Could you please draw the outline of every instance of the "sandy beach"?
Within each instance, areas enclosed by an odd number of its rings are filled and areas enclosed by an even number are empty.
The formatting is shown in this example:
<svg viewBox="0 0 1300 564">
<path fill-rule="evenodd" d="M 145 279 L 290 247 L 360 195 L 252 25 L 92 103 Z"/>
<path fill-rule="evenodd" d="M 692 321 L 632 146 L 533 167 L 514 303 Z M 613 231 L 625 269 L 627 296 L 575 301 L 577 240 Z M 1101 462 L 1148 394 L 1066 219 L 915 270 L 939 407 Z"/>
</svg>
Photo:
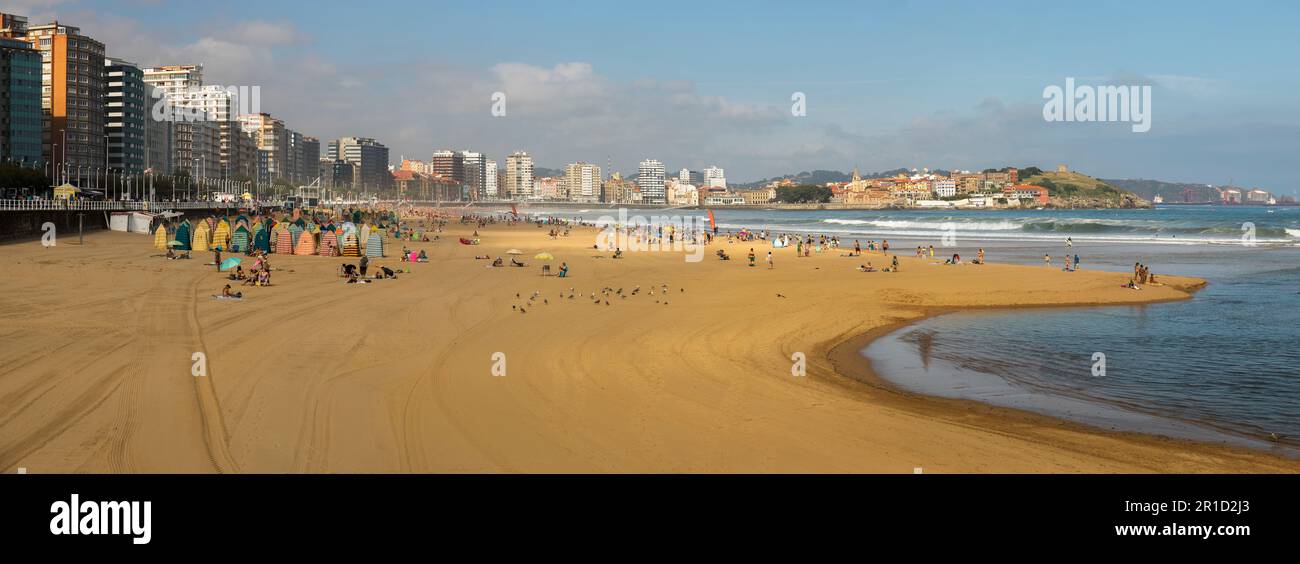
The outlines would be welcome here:
<svg viewBox="0 0 1300 564">
<path fill-rule="evenodd" d="M 404 245 L 429 252 L 430 263 L 400 263 L 395 256 L 371 263 L 412 271 L 367 285 L 348 285 L 335 275 L 339 264 L 357 259 L 273 255 L 275 286 L 247 289 L 240 303 L 212 300 L 226 282 L 202 252 L 189 261 L 164 261 L 145 236 L 102 231 L 46 249 L 37 240 L 0 246 L 7 267 L 0 275 L 0 471 L 38 473 L 667 472 L 1024 472 L 1297 472 L 1300 463 L 1261 452 L 1096 429 L 1043 416 L 897 391 L 874 378 L 858 351 L 871 337 L 910 320 L 951 308 L 1123 304 L 1185 299 L 1202 281 L 1162 275 L 1165 285 L 1126 290 L 1127 273 L 1000 265 L 942 266 L 902 253 L 900 273 L 859 273 L 858 264 L 888 262 L 879 252 L 846 259 L 840 250 L 797 259 L 792 249 L 778 249 L 773 270 L 763 263 L 770 244 L 714 242 L 699 263 L 686 262 L 681 253 L 629 253 L 618 261 L 592 249 L 596 230 L 576 227 L 571 236 L 550 239 L 546 227 L 492 225 L 480 230 L 482 245 L 458 245 L 474 228 L 453 223 L 436 243 L 390 242 L 390 256 Z M 545 250 L 570 266 L 569 278 L 542 277 L 532 256 Z M 504 256 L 509 248 L 521 249 L 529 268 L 490 268 L 474 255 Z M 637 288 L 638 296 L 592 301 L 603 288 Z M 207 377 L 191 376 L 196 351 L 206 355 Z M 791 357 L 806 355 L 807 376 L 791 376 Z M 494 353 L 505 354 L 506 376 L 493 376 Z M 758 267 L 746 267 L 745 255 L 752 246 L 759 255 Z M 720 247 L 734 260 L 715 259 Z"/>
</svg>

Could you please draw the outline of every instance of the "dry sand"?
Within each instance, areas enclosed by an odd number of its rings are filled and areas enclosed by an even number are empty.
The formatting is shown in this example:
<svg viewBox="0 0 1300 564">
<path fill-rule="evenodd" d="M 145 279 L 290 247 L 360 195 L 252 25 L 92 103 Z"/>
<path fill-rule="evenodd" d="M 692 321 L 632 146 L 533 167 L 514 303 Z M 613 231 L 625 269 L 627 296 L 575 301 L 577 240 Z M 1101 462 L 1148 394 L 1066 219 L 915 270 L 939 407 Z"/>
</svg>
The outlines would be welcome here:
<svg viewBox="0 0 1300 564">
<path fill-rule="evenodd" d="M 703 263 L 687 263 L 678 253 L 635 253 L 622 260 L 593 257 L 594 231 L 582 229 L 556 241 L 534 226 L 485 228 L 480 247 L 455 243 L 469 229 L 454 225 L 438 243 L 407 243 L 430 252 L 429 264 L 375 263 L 414 270 L 397 280 L 346 286 L 334 273 L 345 259 L 272 255 L 275 287 L 246 289 L 242 303 L 211 300 L 225 283 L 202 252 L 189 262 L 158 259 L 148 236 L 105 232 L 50 248 L 27 242 L 1 246 L 0 293 L 0 470 L 32 472 L 885 472 L 1167 472 L 1296 472 L 1300 463 L 1253 451 L 1098 430 L 1037 415 L 899 392 L 875 381 L 857 351 L 872 334 L 941 307 L 1125 303 L 1183 299 L 1200 281 L 1168 277 L 1166 286 L 1134 291 L 1121 288 L 1125 274 L 998 265 L 942 267 L 904 256 L 900 273 L 859 273 L 860 262 L 885 263 L 879 255 L 841 259 L 838 251 L 796 260 L 793 249 L 779 251 L 774 271 L 762 264 L 767 244 L 732 244 L 730 262 L 715 260 L 711 246 Z M 474 254 L 500 255 L 513 246 L 532 254 L 545 249 L 571 265 L 571 278 L 540 277 L 536 268 L 487 268 Z M 639 284 L 639 296 L 594 305 L 588 294 L 604 287 L 631 289 Z M 790 358 L 797 351 L 807 356 L 807 377 L 792 377 Z M 195 352 L 206 353 L 208 376 L 191 376 Z M 495 352 L 505 353 L 507 376 L 491 375 Z M 550 303 L 513 310 L 536 290 Z M 752 245 L 760 255 L 758 268 L 745 267 L 744 254 Z"/>
</svg>

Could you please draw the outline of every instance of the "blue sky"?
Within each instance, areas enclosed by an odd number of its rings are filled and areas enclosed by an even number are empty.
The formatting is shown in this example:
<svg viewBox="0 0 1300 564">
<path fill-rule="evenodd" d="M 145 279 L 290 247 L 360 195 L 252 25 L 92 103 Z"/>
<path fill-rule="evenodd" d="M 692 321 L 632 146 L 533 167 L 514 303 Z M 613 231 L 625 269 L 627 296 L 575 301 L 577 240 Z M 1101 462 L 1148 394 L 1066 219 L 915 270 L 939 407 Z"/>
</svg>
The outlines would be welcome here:
<svg viewBox="0 0 1300 564">
<path fill-rule="evenodd" d="M 899 166 L 956 168 L 1063 163 L 1094 175 L 1256 185 L 1287 194 L 1300 187 L 1289 165 L 1300 152 L 1300 38 L 1300 10 L 1294 2 L 651 2 L 283 2 L 234 0 L 223 2 L 28 0 L 0 5 L 38 20 L 56 16 L 107 43 L 110 53 L 145 64 L 205 63 L 209 83 L 261 85 L 264 109 L 306 134 L 327 138 L 353 134 L 377 137 L 398 154 L 424 158 L 436 147 L 475 148 L 498 159 L 513 149 L 529 150 L 544 167 L 583 159 L 630 172 L 643 157 L 660 158 L 670 169 L 718 164 L 739 181 L 816 168 L 882 170 Z M 1152 85 L 1152 131 L 1135 135 L 1126 124 L 1046 123 L 1042 118 L 1042 90 L 1070 76 L 1085 84 Z M 790 95 L 798 90 L 808 96 L 807 117 L 790 117 Z M 507 94 L 507 116 L 490 116 L 490 96 L 499 91 Z"/>
</svg>

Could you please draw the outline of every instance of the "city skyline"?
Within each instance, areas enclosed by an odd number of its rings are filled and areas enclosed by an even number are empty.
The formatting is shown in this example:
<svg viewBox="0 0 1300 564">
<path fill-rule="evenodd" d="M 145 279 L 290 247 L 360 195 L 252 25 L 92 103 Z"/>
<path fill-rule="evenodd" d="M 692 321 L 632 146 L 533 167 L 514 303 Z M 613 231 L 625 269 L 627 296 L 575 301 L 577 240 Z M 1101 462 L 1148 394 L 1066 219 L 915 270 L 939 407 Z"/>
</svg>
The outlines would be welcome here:
<svg viewBox="0 0 1300 564">
<path fill-rule="evenodd" d="M 1174 4 L 1096 3 L 1096 13 L 1124 15 L 1076 33 L 1059 26 L 1074 17 L 1063 9 L 1026 3 L 995 11 L 949 3 L 851 5 L 834 3 L 801 8 L 766 3 L 742 15 L 718 6 L 666 3 L 663 18 L 598 28 L 580 39 L 573 35 L 589 23 L 624 16 L 628 9 L 581 2 L 561 11 L 534 6 L 379 2 L 345 22 L 328 19 L 329 9 L 300 14 L 294 7 L 236 1 L 220 8 L 165 2 L 8 2 L 3 10 L 28 15 L 33 25 L 58 19 L 105 43 L 108 56 L 148 65 L 204 64 L 209 84 L 261 86 L 263 107 L 278 117 L 325 140 L 357 135 L 380 139 L 396 154 L 423 156 L 438 147 L 472 147 L 497 160 L 524 147 L 541 166 L 593 161 L 609 171 L 634 171 L 645 157 L 696 170 L 724 162 L 736 183 L 816 169 L 977 168 L 993 164 L 1050 166 L 1061 161 L 1100 177 L 1261 186 L 1282 194 L 1295 194 L 1297 182 L 1281 163 L 1300 146 L 1300 103 L 1285 94 L 1297 86 L 1297 76 L 1267 70 L 1284 67 L 1290 52 L 1286 31 L 1298 9 L 1286 3 L 1261 4 L 1208 20 Z M 1151 85 L 1155 110 L 1152 130 L 1138 136 L 1122 125 L 1048 123 L 1042 119 L 1043 89 L 1069 77 L 1085 82 Z M 362 48 L 330 39 L 350 29 L 386 23 L 390 30 Z M 1248 18 L 1258 33 L 1229 42 L 1209 41 L 1218 26 Z M 793 93 L 806 96 L 806 117 L 790 116 Z M 495 92 L 505 93 L 505 116 L 491 113 Z M 437 25 L 436 39 L 407 31 Z M 699 25 L 698 32 L 674 28 L 674 19 Z"/>
</svg>

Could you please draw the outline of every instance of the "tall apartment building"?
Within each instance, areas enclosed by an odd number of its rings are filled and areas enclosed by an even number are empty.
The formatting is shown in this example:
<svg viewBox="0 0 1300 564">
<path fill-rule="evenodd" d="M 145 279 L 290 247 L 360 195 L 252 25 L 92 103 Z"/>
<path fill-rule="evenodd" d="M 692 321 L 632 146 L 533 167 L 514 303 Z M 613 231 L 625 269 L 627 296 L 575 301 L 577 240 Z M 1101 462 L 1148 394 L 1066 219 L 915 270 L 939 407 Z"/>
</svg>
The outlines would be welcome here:
<svg viewBox="0 0 1300 564">
<path fill-rule="evenodd" d="M 484 168 L 484 193 L 487 198 L 498 198 L 498 168 L 495 160 L 486 160 Z"/>
<path fill-rule="evenodd" d="M 722 168 L 710 166 L 703 171 L 704 184 L 707 186 L 717 188 L 726 188 L 726 183 L 725 172 Z"/>
<path fill-rule="evenodd" d="M 239 129 L 233 121 L 238 113 L 237 94 L 219 86 L 204 87 L 202 65 L 171 65 L 144 69 L 143 73 L 150 107 L 148 118 L 153 121 L 167 121 L 170 129 L 171 153 L 170 164 L 173 171 L 187 171 L 193 176 L 211 178 L 227 178 L 234 175 L 233 170 L 251 170 L 252 164 L 238 161 L 241 154 L 235 136 Z M 242 156 L 251 156 L 245 151 Z M 161 128 L 153 128 L 160 133 Z"/>
<path fill-rule="evenodd" d="M 485 196 L 486 174 L 486 164 L 487 160 L 484 154 L 470 151 L 459 151 L 456 156 L 460 161 L 460 167 L 463 176 L 460 180 L 466 187 L 471 200 L 478 200 Z"/>
<path fill-rule="evenodd" d="M 570 201 L 581 202 L 598 202 L 601 198 L 601 169 L 598 165 L 580 162 L 567 165 L 564 181 L 564 194 Z"/>
<path fill-rule="evenodd" d="M 255 158 L 246 148 L 241 152 L 239 136 L 243 134 L 241 126 L 238 120 L 240 103 L 237 92 L 220 86 L 212 85 L 192 87 L 174 96 L 171 101 L 181 113 L 188 113 L 190 118 L 196 118 L 214 123 L 218 131 L 218 146 L 215 158 L 218 165 L 209 168 L 208 177 L 232 178 L 242 171 L 251 170 L 251 159 Z M 177 124 L 185 124 L 186 120 L 177 120 Z"/>
<path fill-rule="evenodd" d="M 0 159 L 34 167 L 43 167 L 45 162 L 42 153 L 42 69 L 41 54 L 24 40 L 0 37 Z M 20 17 L 1 14 L 5 19 L 3 25 L 7 30 L 12 25 L 21 26 L 25 32 L 25 18 L 11 23 L 7 19 Z"/>
<path fill-rule="evenodd" d="M 105 108 L 108 160 L 107 167 L 115 172 L 140 173 L 146 169 L 146 120 L 149 114 L 149 99 L 143 77 L 143 71 L 136 64 L 113 58 L 105 58 L 106 84 Z"/>
<path fill-rule="evenodd" d="M 310 136 L 305 136 L 301 138 L 300 174 L 303 178 L 303 182 L 308 184 L 319 177 L 318 164 L 321 158 L 321 146 L 318 138 Z"/>
<path fill-rule="evenodd" d="M 156 120 L 148 115 L 145 120 L 145 160 L 144 165 L 146 170 L 153 174 L 164 175 L 173 174 L 174 170 L 172 165 L 173 149 L 173 133 L 172 122 L 164 120 Z"/>
<path fill-rule="evenodd" d="M 486 196 L 487 176 L 487 160 L 485 155 L 481 153 L 467 150 L 454 151 L 441 148 L 433 153 L 430 163 L 434 174 L 442 177 L 451 179 L 465 186 L 471 199 L 478 199 Z"/>
<path fill-rule="evenodd" d="M 513 198 L 531 198 L 534 194 L 533 162 L 531 157 L 526 152 L 518 151 L 506 157 L 506 196 Z"/>
<path fill-rule="evenodd" d="M 641 162 L 639 166 L 639 172 L 636 183 L 640 189 L 643 204 L 666 204 L 665 169 L 663 163 L 654 159 L 648 159 Z"/>
<path fill-rule="evenodd" d="M 433 174 L 446 178 L 454 179 L 457 175 L 455 152 L 450 150 L 443 149 L 434 151 L 429 162 Z"/>
<path fill-rule="evenodd" d="M 295 185 L 303 185 L 304 172 L 306 163 L 303 162 L 303 152 L 302 147 L 303 139 L 303 135 L 297 131 L 286 128 L 285 133 L 287 150 L 286 154 L 285 163 L 286 179 L 291 183 Z"/>
<path fill-rule="evenodd" d="M 155 100 L 162 99 L 170 100 L 175 99 L 185 93 L 203 86 L 203 70 L 202 65 L 172 65 L 170 66 L 151 67 L 144 70 L 144 81 L 150 86 L 157 89 L 158 93 L 150 93 Z"/>
<path fill-rule="evenodd" d="M 87 179 L 96 167 L 102 168 L 106 165 L 104 103 L 105 88 L 104 45 L 93 38 L 83 35 L 77 27 L 55 23 L 27 27 L 26 39 L 42 55 L 42 141 L 44 160 L 54 163 L 55 167 Z"/>
<path fill-rule="evenodd" d="M 389 151 L 387 147 L 372 138 L 348 137 L 338 139 L 330 143 L 328 156 L 354 165 L 356 171 L 353 184 L 355 188 L 366 190 L 384 189 L 391 185 L 392 177 L 388 169 L 389 163 Z"/>
<path fill-rule="evenodd" d="M 259 149 L 257 143 L 252 134 L 244 132 L 240 123 L 237 119 L 232 125 L 232 130 L 229 139 L 231 145 L 228 167 L 229 179 L 254 180 L 259 178 Z"/>
<path fill-rule="evenodd" d="M 252 136 L 253 140 L 260 151 L 264 152 L 264 164 L 259 163 L 259 183 L 268 183 L 280 179 L 287 179 L 288 172 L 286 167 L 289 148 L 286 129 L 283 122 L 266 113 L 240 115 L 239 119 L 242 131 Z"/>
</svg>

